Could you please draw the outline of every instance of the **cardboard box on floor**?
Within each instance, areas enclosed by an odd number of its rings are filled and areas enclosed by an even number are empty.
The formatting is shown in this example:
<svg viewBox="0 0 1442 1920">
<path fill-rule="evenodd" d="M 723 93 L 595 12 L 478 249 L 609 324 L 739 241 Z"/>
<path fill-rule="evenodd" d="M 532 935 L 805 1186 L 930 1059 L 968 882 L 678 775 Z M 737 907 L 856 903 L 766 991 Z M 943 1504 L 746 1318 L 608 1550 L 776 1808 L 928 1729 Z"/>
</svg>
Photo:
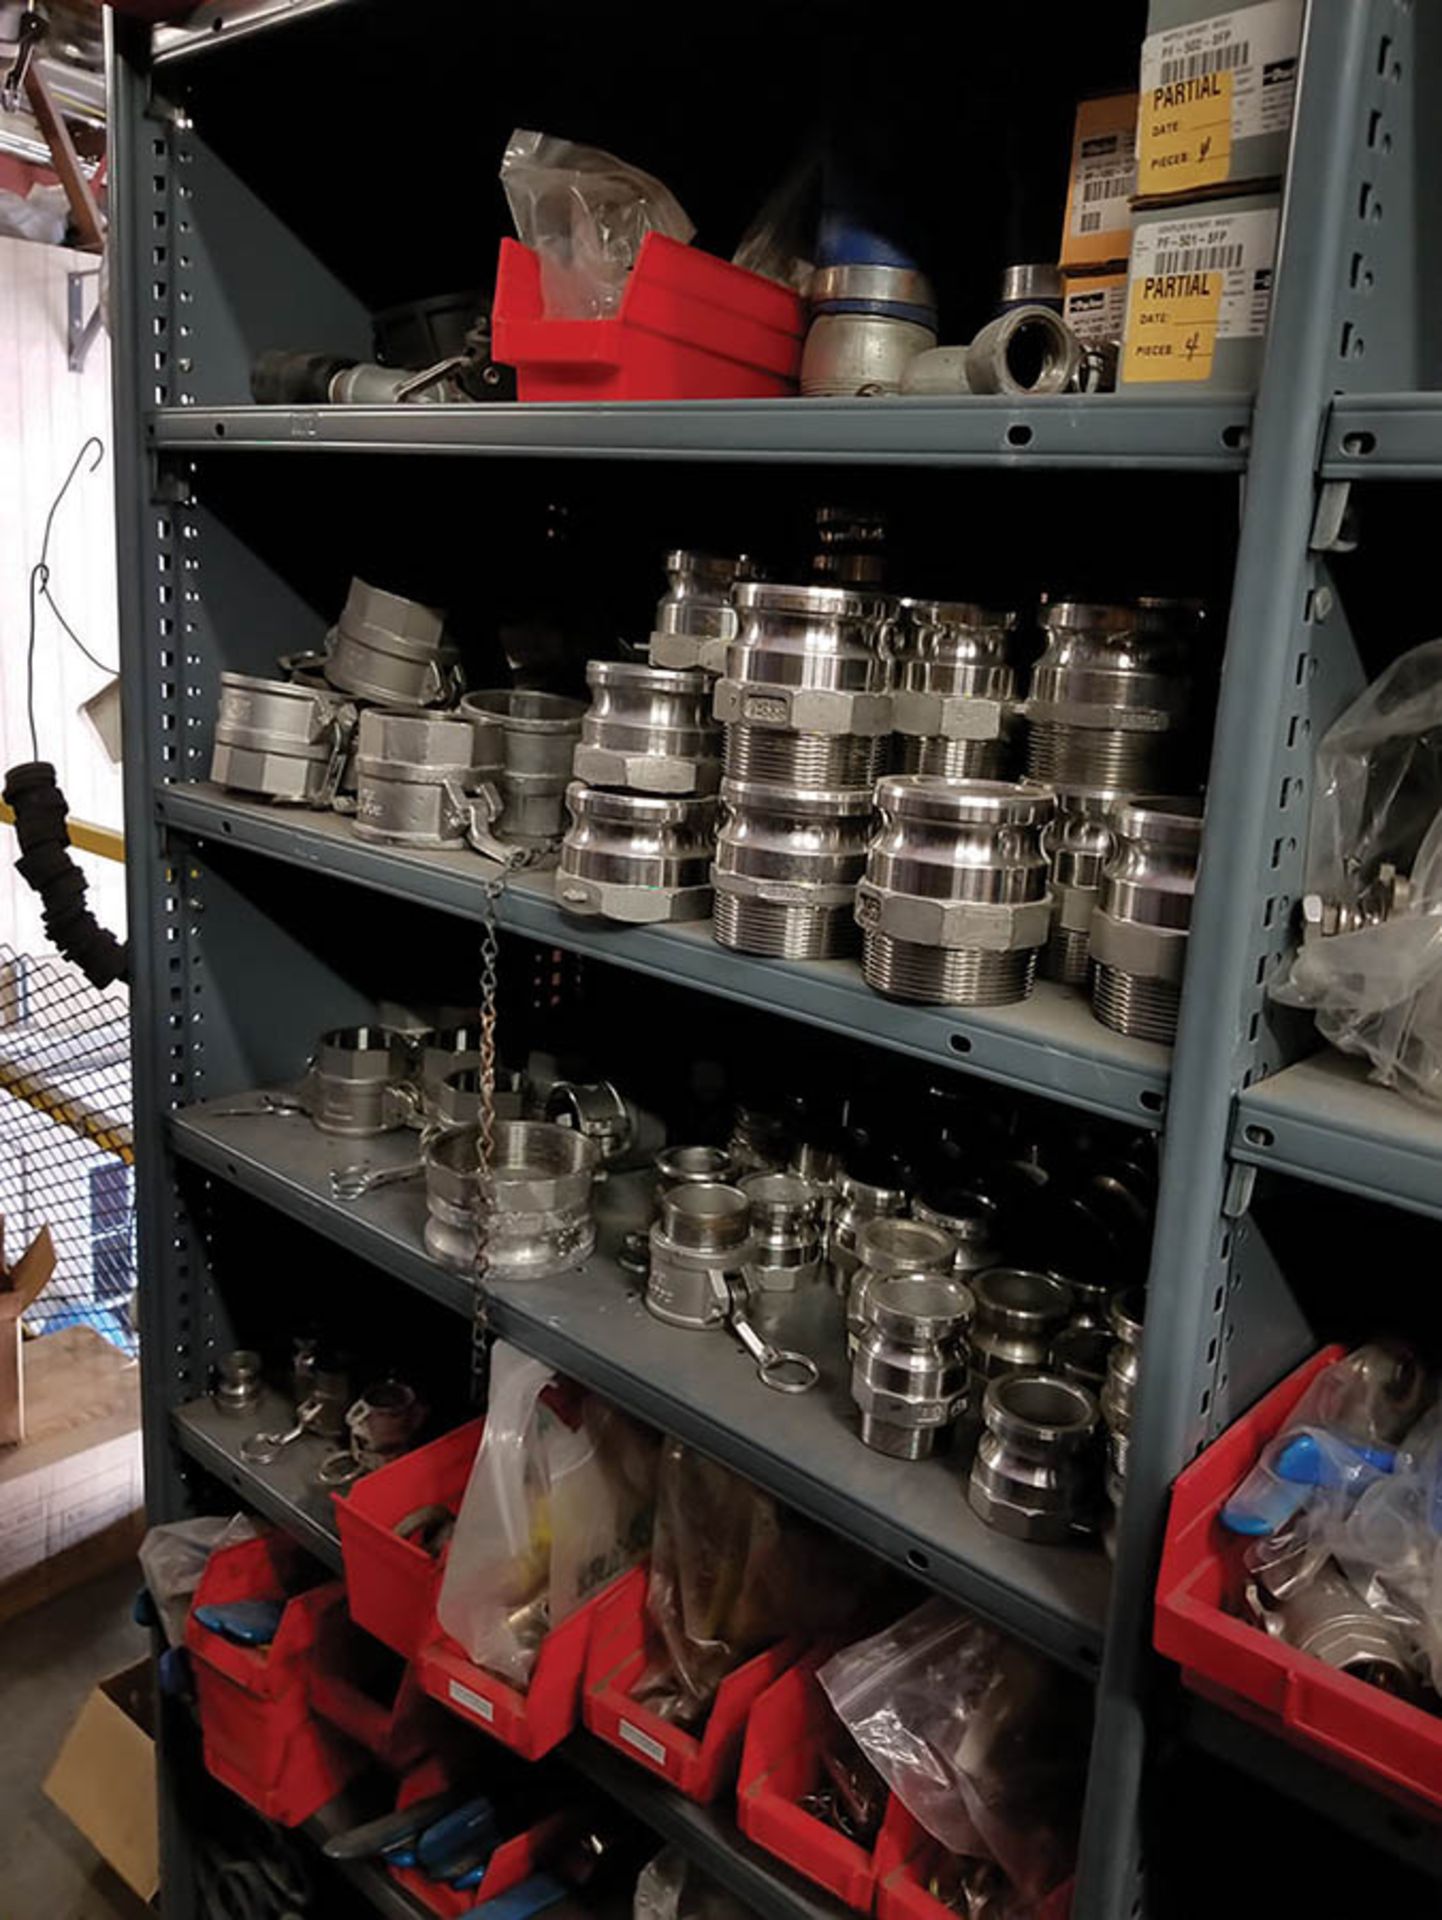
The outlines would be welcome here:
<svg viewBox="0 0 1442 1920">
<path fill-rule="evenodd" d="M 160 1886 L 152 1672 L 150 1661 L 143 1660 L 101 1682 L 86 1699 L 44 1783 L 44 1792 L 143 1902 L 153 1901 Z"/>
<path fill-rule="evenodd" d="M 6 1267 L 4 1256 L 4 1219 L 0 1215 L 0 1446 L 17 1444 L 25 1438 L 24 1407 L 24 1379 L 21 1359 L 22 1317 L 54 1273 L 55 1253 L 48 1227 L 42 1227 L 13 1268 Z"/>
</svg>

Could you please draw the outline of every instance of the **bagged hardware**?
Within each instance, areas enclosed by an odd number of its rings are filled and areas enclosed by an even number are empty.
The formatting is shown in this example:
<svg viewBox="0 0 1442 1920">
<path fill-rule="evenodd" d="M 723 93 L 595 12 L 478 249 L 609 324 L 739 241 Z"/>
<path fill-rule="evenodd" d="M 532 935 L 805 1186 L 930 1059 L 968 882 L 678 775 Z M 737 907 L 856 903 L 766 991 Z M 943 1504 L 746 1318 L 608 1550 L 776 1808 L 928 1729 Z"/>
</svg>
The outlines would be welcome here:
<svg viewBox="0 0 1442 1920">
<path fill-rule="evenodd" d="M 655 1471 L 655 1442 L 642 1430 L 596 1398 L 559 1384 L 550 1369 L 499 1341 L 493 1351 L 489 1405 L 482 1440 L 462 1503 L 437 1601 L 439 1623 L 477 1665 L 524 1689 L 545 1634 L 643 1555 L 650 1541 Z"/>
<path fill-rule="evenodd" d="M 1087 1690 L 1037 1654 L 938 1597 L 870 1638 L 841 1651 L 819 1670 L 819 1680 L 841 1720 L 911 1814 L 952 1854 L 996 1860 L 1023 1897 L 1034 1901 L 1065 1879 L 1072 1867 L 1090 1737 L 1090 1703 Z"/>
<path fill-rule="evenodd" d="M 212 1552 L 257 1536 L 257 1528 L 248 1515 L 238 1514 L 226 1517 L 205 1517 L 148 1528 L 137 1553 L 147 1588 L 155 1604 L 167 1642 L 173 1647 L 182 1644 L 191 1600 Z"/>
<path fill-rule="evenodd" d="M 508 140 L 499 173 L 520 240 L 539 255 L 545 319 L 596 319 L 617 313 L 625 285 L 646 233 L 655 230 L 685 244 L 693 238 L 695 227 L 670 191 L 657 179 L 605 152 L 531 130 L 516 129 Z"/>
<path fill-rule="evenodd" d="M 641 1869 L 635 1888 L 632 1920 L 750 1920 L 753 1910 L 709 1877 L 674 1846 L 667 1846 Z"/>
</svg>

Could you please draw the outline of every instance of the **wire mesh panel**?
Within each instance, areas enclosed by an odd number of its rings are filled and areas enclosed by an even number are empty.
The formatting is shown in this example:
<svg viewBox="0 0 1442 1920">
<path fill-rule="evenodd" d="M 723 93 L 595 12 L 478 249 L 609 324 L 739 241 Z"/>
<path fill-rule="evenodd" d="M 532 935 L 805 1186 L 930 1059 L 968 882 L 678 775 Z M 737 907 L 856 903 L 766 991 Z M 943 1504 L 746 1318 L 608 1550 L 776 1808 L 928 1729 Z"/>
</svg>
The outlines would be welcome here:
<svg viewBox="0 0 1442 1920">
<path fill-rule="evenodd" d="M 6 1255 L 13 1261 L 41 1228 L 48 1226 L 56 1249 L 55 1273 L 26 1316 L 26 1328 L 41 1333 L 77 1323 L 90 1324 L 127 1353 L 137 1348 L 130 1300 L 135 1286 L 135 1254 L 129 1000 L 123 985 L 100 992 L 62 959 L 19 955 L 0 942 L 0 1214 L 4 1218 Z"/>
</svg>

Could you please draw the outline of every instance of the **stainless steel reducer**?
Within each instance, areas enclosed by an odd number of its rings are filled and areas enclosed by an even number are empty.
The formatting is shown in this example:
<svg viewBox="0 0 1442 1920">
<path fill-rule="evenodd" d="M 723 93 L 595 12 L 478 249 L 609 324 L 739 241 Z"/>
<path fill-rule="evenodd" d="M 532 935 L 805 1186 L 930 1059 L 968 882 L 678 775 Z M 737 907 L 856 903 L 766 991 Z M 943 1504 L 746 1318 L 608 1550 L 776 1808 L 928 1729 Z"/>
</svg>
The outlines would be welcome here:
<svg viewBox="0 0 1442 1920">
<path fill-rule="evenodd" d="M 864 935 L 862 970 L 868 985 L 889 997 L 934 1005 L 993 1006 L 1025 999 L 1033 988 L 1038 953 L 1048 935 L 1052 905 L 1040 835 L 1053 811 L 1052 795 L 1042 789 L 1000 782 L 952 781 L 930 776 L 901 775 L 879 781 L 876 798 L 881 821 L 869 847 L 865 876 L 857 890 L 854 916 Z"/>
<path fill-rule="evenodd" d="M 879 1281 L 872 1288 L 869 1324 L 852 1360 L 851 1393 L 861 1415 L 860 1436 L 866 1446 L 895 1458 L 916 1459 L 928 1457 L 964 1407 L 967 1384 L 967 1360 L 962 1337 L 974 1303 L 968 1289 L 959 1281 L 928 1274 L 906 1274 Z"/>
<path fill-rule="evenodd" d="M 226 671 L 221 676 L 210 776 L 219 785 L 289 804 L 328 806 L 338 788 L 356 718 L 355 707 L 332 692 Z"/>
<path fill-rule="evenodd" d="M 735 583 L 749 567 L 745 558 L 735 559 L 689 550 L 673 550 L 667 554 L 665 564 L 670 586 L 658 604 L 648 651 L 653 666 L 684 669 L 699 668 L 713 675 L 722 671 L 726 646 L 735 635 L 739 626 L 731 595 Z"/>
<path fill-rule="evenodd" d="M 857 882 L 864 868 L 873 803 L 870 789 L 830 791 L 773 786 L 759 782 L 725 779 L 720 789 L 721 819 L 713 868 L 715 939 L 727 948 L 782 959 L 824 959 L 855 950 L 856 936 L 852 912 Z"/>
<path fill-rule="evenodd" d="M 571 767 L 575 778 L 592 785 L 671 795 L 714 793 L 719 782 L 721 735 L 711 716 L 711 680 L 701 670 L 669 670 L 632 662 L 592 660 L 586 668 L 592 703 L 583 720 Z"/>
<path fill-rule="evenodd" d="M 1098 1417 L 1096 1399 L 1083 1387 L 1052 1374 L 1022 1371 L 1006 1373 L 987 1386 L 982 1409 L 984 1428 L 972 1467 L 968 1491 L 969 1505 L 985 1523 L 1010 1536 L 1034 1542 L 1061 1543 L 1093 1525 L 1095 1509 L 1091 1448 Z"/>
<path fill-rule="evenodd" d="M 1115 841 L 1104 869 L 1101 895 L 1091 920 L 1092 1011 L 1104 1025 L 1134 1037 L 1165 1042 L 1175 1039 L 1202 831 L 1202 803 L 1191 799 L 1142 796 L 1129 801 L 1115 814 Z"/>
<path fill-rule="evenodd" d="M 655 924 L 705 918 L 712 906 L 711 863 L 715 843 L 717 811 L 715 799 L 618 792 L 589 787 L 577 779 L 567 786 L 565 800 L 571 821 L 562 840 L 556 886 L 557 904 L 576 916 L 598 916 L 633 924 Z"/>
<path fill-rule="evenodd" d="M 583 1134 L 538 1121 L 497 1121 L 490 1182 L 493 1198 L 486 1248 L 488 1273 L 500 1277 L 537 1277 L 567 1270 L 587 1258 L 596 1244 L 591 1194 L 599 1158 L 595 1144 Z M 474 1273 L 478 1249 L 478 1222 L 481 1193 L 477 1129 L 465 1128 L 431 1139 L 423 1152 L 427 1207 L 426 1249 L 442 1266 L 462 1274 Z"/>
<path fill-rule="evenodd" d="M 1045 650 L 1033 667 L 1025 712 L 1028 724 L 1027 774 L 1056 787 L 1096 787 L 1133 792 L 1161 787 L 1175 758 L 1192 691 L 1186 645 L 1196 630 L 1196 610 L 1167 603 L 1115 605 L 1060 601 L 1044 608 Z"/>
<path fill-rule="evenodd" d="M 371 586 L 355 577 L 339 620 L 326 636 L 325 675 L 332 685 L 354 695 L 389 706 L 416 708 L 448 703 L 455 695 L 456 653 L 445 637 L 445 612 Z"/>
<path fill-rule="evenodd" d="M 321 1036 L 303 1079 L 300 1097 L 315 1126 L 324 1132 L 355 1138 L 373 1137 L 412 1122 L 419 1114 L 419 1092 L 413 1080 L 413 1056 L 403 1035 L 375 1025 L 330 1030 Z"/>
<path fill-rule="evenodd" d="M 559 840 L 564 826 L 564 797 L 585 707 L 582 702 L 543 691 L 504 689 L 466 693 L 458 709 L 463 715 L 499 721 L 503 731 L 502 809 L 497 828 L 502 838 L 520 847 L 540 850 Z"/>
<path fill-rule="evenodd" d="M 1053 905 L 1051 929 L 1040 962 L 1042 974 L 1059 983 L 1086 988 L 1090 970 L 1089 944 L 1092 919 L 1101 890 L 1104 864 L 1114 846 L 1113 819 L 1126 796 L 1111 789 L 1064 788 L 1057 791 L 1057 812 L 1043 831 L 1042 843 L 1049 865 Z"/>
<path fill-rule="evenodd" d="M 357 786 L 352 829 L 363 841 L 429 848 L 485 844 L 488 831 L 500 811 L 501 739 L 498 725 L 462 716 L 407 715 L 367 708 L 360 717 L 356 763 Z"/>
<path fill-rule="evenodd" d="M 1007 773 L 1011 738 L 1016 729 L 1017 677 L 1009 656 L 1017 616 L 962 603 L 917 601 L 904 604 L 905 619 L 897 632 L 893 728 L 898 737 L 897 771 L 959 778 L 996 779 Z"/>
</svg>

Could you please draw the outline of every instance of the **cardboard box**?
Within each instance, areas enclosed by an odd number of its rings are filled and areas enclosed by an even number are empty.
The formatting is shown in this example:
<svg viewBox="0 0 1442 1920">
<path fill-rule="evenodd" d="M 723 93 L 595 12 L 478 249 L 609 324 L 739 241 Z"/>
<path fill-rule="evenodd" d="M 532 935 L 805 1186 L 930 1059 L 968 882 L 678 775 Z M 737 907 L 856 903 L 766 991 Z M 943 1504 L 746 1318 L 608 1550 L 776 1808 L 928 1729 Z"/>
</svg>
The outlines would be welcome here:
<svg viewBox="0 0 1442 1920">
<path fill-rule="evenodd" d="M 1126 325 L 1118 379 L 1119 388 L 1146 385 L 1153 392 L 1247 394 L 1256 389 L 1270 316 L 1281 194 L 1274 191 L 1137 211 L 1128 281 Z"/>
<path fill-rule="evenodd" d="M 1138 96 L 1130 92 L 1084 100 L 1077 106 L 1066 208 L 1059 260 L 1064 269 L 1113 263 L 1127 259 L 1130 240 L 1130 202 L 1136 191 L 1136 137 L 1138 121 Z"/>
<path fill-rule="evenodd" d="M 1136 191 L 1139 196 L 1214 194 L 1225 187 L 1279 180 L 1286 168 L 1298 73 L 1303 15 L 1303 0 L 1244 0 L 1223 12 L 1204 0 L 1150 0 L 1147 37 L 1141 49 Z"/>
<path fill-rule="evenodd" d="M 1124 331 L 1128 274 L 1124 263 L 1099 273 L 1068 275 L 1064 283 L 1063 316 L 1081 341 L 1088 344 L 1120 343 Z"/>
<path fill-rule="evenodd" d="M 146 1659 L 100 1683 L 87 1698 L 44 1783 L 45 1794 L 144 1903 L 154 1900 L 160 1883 L 152 1668 Z"/>
<path fill-rule="evenodd" d="M 6 1266 L 4 1256 L 4 1219 L 0 1215 L 0 1446 L 17 1444 L 25 1437 L 24 1381 L 21 1363 L 22 1317 L 54 1273 L 55 1253 L 48 1227 L 42 1227 L 13 1268 Z"/>
</svg>

